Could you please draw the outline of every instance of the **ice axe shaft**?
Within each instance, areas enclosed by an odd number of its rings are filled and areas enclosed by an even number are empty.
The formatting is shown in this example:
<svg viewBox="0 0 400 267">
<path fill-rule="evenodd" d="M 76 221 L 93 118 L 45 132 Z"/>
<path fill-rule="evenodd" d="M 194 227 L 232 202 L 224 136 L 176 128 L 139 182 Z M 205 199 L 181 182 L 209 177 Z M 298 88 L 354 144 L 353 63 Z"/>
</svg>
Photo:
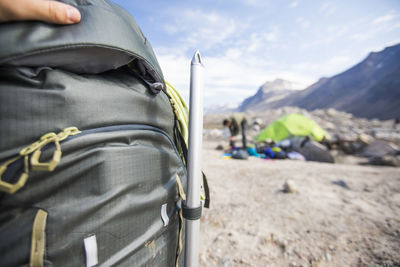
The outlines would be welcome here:
<svg viewBox="0 0 400 267">
<path fill-rule="evenodd" d="M 190 93 L 189 129 L 189 136 L 188 159 L 187 165 L 188 173 L 188 180 L 186 208 L 195 210 L 201 208 L 200 193 L 200 183 L 202 176 L 201 168 L 202 162 L 202 142 L 203 120 L 203 97 L 204 81 L 203 77 L 204 69 L 199 51 L 196 51 L 192 59 L 191 64 Z M 185 261 L 185 267 L 198 267 L 198 256 L 199 244 L 200 218 L 192 220 L 186 220 L 186 238 Z"/>
</svg>

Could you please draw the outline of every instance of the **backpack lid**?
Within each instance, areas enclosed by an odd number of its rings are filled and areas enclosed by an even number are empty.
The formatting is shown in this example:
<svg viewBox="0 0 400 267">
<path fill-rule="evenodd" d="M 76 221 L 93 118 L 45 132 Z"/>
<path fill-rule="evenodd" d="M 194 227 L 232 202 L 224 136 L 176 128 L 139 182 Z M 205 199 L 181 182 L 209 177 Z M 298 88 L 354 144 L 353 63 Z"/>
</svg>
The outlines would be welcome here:
<svg viewBox="0 0 400 267">
<path fill-rule="evenodd" d="M 0 66 L 49 67 L 58 68 L 80 74 L 89 73 L 93 74 L 115 69 L 128 64 L 138 74 L 148 82 L 153 83 L 164 83 L 162 72 L 150 44 L 131 15 L 121 7 L 107 0 L 63 0 L 62 2 L 72 5 L 78 8 L 82 15 L 81 23 L 70 25 L 58 25 L 35 21 L 13 22 L 0 24 Z"/>
</svg>

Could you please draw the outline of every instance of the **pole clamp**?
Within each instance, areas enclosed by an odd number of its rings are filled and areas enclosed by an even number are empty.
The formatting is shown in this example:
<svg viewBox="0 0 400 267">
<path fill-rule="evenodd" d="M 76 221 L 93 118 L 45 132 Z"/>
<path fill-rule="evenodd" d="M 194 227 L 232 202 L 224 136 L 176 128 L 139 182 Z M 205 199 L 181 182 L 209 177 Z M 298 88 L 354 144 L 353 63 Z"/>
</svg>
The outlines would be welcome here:
<svg viewBox="0 0 400 267">
<path fill-rule="evenodd" d="M 190 208 L 183 204 L 182 209 L 182 213 L 184 218 L 188 220 L 197 220 L 201 218 L 202 212 L 202 208 L 201 204 L 199 207 L 194 208 Z"/>
</svg>

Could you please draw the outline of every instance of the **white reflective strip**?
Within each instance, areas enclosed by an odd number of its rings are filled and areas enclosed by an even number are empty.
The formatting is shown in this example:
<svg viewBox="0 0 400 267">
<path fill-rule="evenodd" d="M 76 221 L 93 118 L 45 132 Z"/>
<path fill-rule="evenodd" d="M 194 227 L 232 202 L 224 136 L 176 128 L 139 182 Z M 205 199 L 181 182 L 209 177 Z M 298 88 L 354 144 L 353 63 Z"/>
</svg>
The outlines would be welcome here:
<svg viewBox="0 0 400 267">
<path fill-rule="evenodd" d="M 161 208 L 161 216 L 164 223 L 164 226 L 167 226 L 169 223 L 169 218 L 167 214 L 167 204 L 163 204 Z"/>
<path fill-rule="evenodd" d="M 86 267 L 90 267 L 94 266 L 98 264 L 98 252 L 96 236 L 94 235 L 93 235 L 84 239 L 84 244 L 86 256 Z"/>
</svg>

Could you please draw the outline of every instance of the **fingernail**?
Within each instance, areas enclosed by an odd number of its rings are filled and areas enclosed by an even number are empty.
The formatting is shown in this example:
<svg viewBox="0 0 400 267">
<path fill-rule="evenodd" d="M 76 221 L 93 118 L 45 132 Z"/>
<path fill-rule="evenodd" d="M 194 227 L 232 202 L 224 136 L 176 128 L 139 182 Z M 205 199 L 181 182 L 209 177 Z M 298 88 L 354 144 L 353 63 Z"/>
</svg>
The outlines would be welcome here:
<svg viewBox="0 0 400 267">
<path fill-rule="evenodd" d="M 80 21 L 81 17 L 80 13 L 76 8 L 72 7 L 68 7 L 67 12 L 67 17 L 69 22 L 71 23 L 75 23 Z"/>
</svg>

